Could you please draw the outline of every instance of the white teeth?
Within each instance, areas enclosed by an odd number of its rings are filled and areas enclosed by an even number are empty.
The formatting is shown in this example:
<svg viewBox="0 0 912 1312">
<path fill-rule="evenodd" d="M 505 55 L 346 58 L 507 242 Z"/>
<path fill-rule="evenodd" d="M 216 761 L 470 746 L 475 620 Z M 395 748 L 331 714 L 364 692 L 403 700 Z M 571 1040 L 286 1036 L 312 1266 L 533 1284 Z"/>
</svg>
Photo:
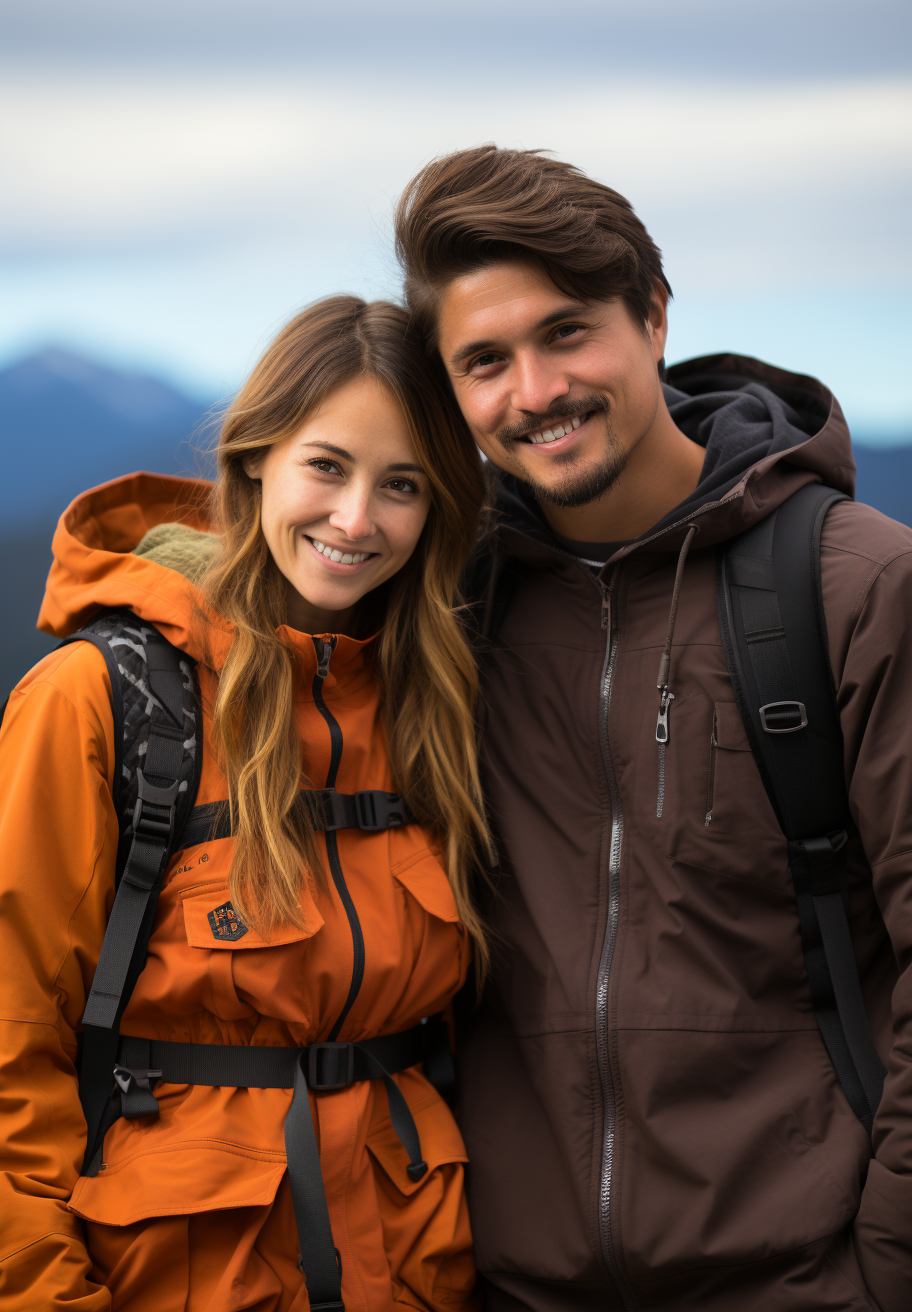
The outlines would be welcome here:
<svg viewBox="0 0 912 1312">
<path fill-rule="evenodd" d="M 563 425 L 528 436 L 528 440 L 534 444 L 548 443 L 556 440 L 579 428 L 585 417 L 574 416 Z"/>
<path fill-rule="evenodd" d="M 357 553 L 343 553 L 337 549 L 333 549 L 315 539 L 310 539 L 315 549 L 326 557 L 336 562 L 347 564 L 358 564 L 369 558 L 373 553 L 369 552 Z"/>
</svg>

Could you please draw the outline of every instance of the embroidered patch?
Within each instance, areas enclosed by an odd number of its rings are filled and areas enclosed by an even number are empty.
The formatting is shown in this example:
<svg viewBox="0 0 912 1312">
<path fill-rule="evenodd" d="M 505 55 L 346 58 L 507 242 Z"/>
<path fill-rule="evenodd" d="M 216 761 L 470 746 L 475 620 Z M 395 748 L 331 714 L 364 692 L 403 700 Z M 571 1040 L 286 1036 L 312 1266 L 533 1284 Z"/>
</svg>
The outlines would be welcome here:
<svg viewBox="0 0 912 1312">
<path fill-rule="evenodd" d="M 235 941 L 248 932 L 248 928 L 239 918 L 230 900 L 208 913 L 208 918 L 214 937 L 220 940 Z"/>
</svg>

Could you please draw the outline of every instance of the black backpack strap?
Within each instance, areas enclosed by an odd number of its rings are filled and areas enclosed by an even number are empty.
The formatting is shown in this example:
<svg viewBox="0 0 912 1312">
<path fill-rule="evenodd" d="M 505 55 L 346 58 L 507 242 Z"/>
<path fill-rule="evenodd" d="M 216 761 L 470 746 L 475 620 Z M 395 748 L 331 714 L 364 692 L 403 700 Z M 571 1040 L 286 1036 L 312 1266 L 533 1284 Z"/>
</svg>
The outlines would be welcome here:
<svg viewBox="0 0 912 1312">
<path fill-rule="evenodd" d="M 718 556 L 718 606 L 724 646 L 735 695 L 763 782 L 786 838 L 798 912 L 803 953 L 818 1025 L 841 1085 L 856 1116 L 870 1132 L 885 1073 L 876 1050 L 865 1011 L 849 927 L 846 846 L 852 825 L 844 774 L 843 742 L 829 657 L 820 574 L 820 537 L 827 510 L 846 495 L 813 483 L 802 488 L 765 519 L 725 545 Z"/>
<path fill-rule="evenodd" d="M 109 671 L 116 749 L 113 796 L 121 819 L 115 897 L 85 1011 L 80 1062 L 80 1095 L 87 1124 L 87 1148 L 82 1173 L 95 1174 L 100 1164 L 104 1134 L 119 1114 L 121 1099 L 135 1099 L 135 1091 L 124 1087 L 115 1078 L 120 1021 L 144 965 L 164 870 L 195 799 L 202 754 L 198 747 L 198 701 L 192 660 L 165 640 L 157 629 L 125 611 L 102 616 L 65 641 L 89 641 L 102 653 Z"/>
<path fill-rule="evenodd" d="M 377 832 L 415 823 L 415 818 L 401 795 L 381 790 L 364 790 L 351 794 L 340 793 L 333 789 L 301 790 L 310 807 L 312 824 L 317 831 L 329 832 L 341 829 L 358 829 L 364 832 Z M 216 802 L 195 807 L 183 828 L 180 837 L 180 848 L 188 848 L 198 844 L 229 838 L 233 833 L 227 802 Z"/>
</svg>

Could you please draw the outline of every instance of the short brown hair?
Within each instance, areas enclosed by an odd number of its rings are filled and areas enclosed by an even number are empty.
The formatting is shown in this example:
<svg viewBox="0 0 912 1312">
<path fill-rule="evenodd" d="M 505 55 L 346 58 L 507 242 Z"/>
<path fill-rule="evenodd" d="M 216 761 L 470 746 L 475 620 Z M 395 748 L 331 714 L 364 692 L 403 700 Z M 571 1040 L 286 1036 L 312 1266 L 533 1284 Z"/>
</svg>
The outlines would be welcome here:
<svg viewBox="0 0 912 1312">
<path fill-rule="evenodd" d="M 396 249 L 405 274 L 405 294 L 414 327 L 427 343 L 435 340 L 439 293 L 453 278 L 508 258 L 537 262 L 558 289 L 579 300 L 604 300 L 620 295 L 636 320 L 645 325 L 657 281 L 672 293 L 662 268 L 661 253 L 625 198 L 572 165 L 550 158 L 540 150 L 510 150 L 488 144 L 446 155 L 429 163 L 406 187 L 398 203 L 396 215 Z"/>
</svg>

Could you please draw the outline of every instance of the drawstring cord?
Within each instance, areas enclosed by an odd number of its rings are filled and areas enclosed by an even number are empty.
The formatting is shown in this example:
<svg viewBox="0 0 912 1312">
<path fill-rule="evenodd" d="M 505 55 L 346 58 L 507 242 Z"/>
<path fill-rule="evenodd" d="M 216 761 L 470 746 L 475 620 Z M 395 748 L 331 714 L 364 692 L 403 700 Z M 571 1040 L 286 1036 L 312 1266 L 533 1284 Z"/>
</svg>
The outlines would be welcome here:
<svg viewBox="0 0 912 1312">
<path fill-rule="evenodd" d="M 664 805 L 665 749 L 669 739 L 669 726 L 668 722 L 670 703 L 675 697 L 669 690 L 670 662 L 678 605 L 682 584 L 685 563 L 693 540 L 699 529 L 693 524 L 688 530 L 679 553 L 671 603 L 666 640 L 660 663 L 657 685 L 660 696 L 655 738 L 659 746 L 659 787 L 656 811 L 657 818 L 661 818 Z"/>
</svg>

